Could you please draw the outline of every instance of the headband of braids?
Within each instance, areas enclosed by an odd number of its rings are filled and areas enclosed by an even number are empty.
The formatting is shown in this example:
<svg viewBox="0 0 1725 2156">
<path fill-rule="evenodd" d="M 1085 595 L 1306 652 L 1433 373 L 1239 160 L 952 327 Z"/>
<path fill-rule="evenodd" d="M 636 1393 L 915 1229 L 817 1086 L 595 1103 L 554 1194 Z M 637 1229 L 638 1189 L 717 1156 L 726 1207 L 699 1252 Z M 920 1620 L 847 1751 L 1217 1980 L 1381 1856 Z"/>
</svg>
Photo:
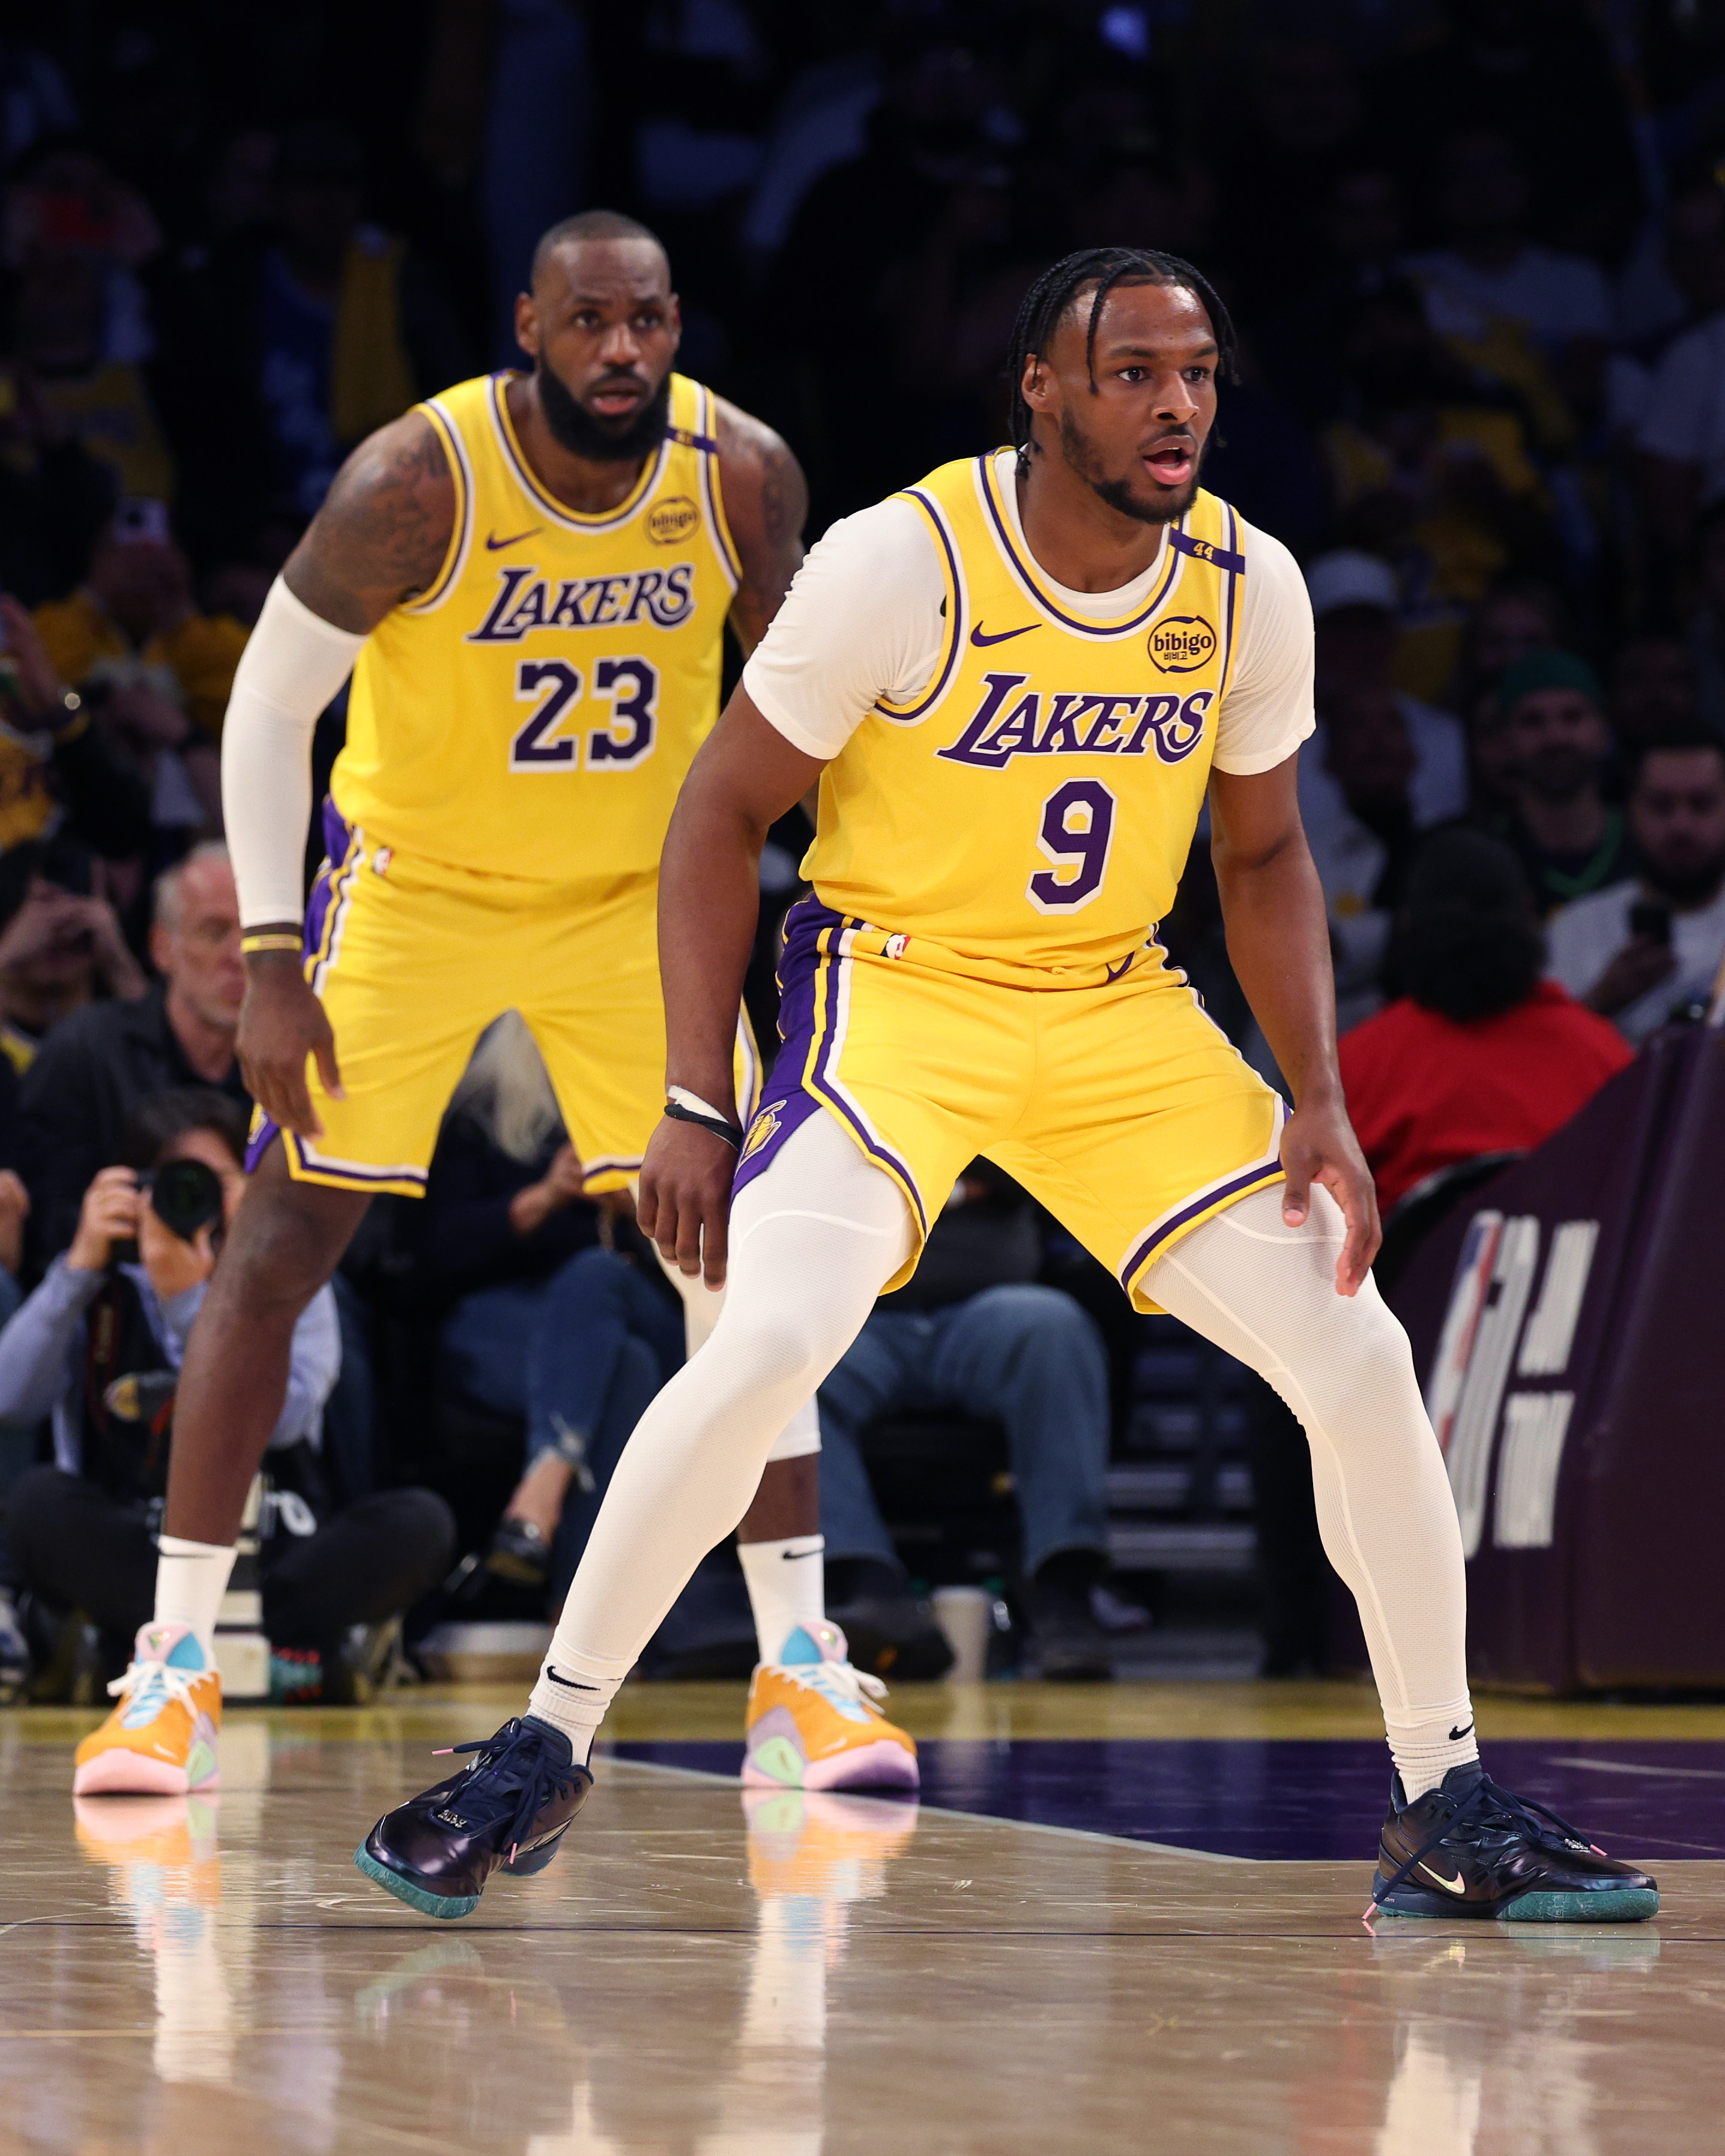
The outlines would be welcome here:
<svg viewBox="0 0 1725 2156">
<path fill-rule="evenodd" d="M 1100 319 L 1106 300 L 1117 285 L 1150 283 L 1186 288 L 1203 303 L 1209 316 L 1218 346 L 1219 374 L 1231 377 L 1236 347 L 1235 333 L 1226 307 L 1204 275 L 1182 259 L 1161 250 L 1099 246 L 1069 254 L 1045 271 L 1030 287 L 1018 312 L 1009 358 L 1011 439 L 1021 470 L 1027 467 L 1031 444 L 1031 413 L 1021 388 L 1026 362 L 1032 355 L 1040 358 L 1076 294 L 1092 283 L 1096 287 L 1090 306 L 1086 336 L 1086 365 L 1095 388 L 1095 351 Z"/>
</svg>

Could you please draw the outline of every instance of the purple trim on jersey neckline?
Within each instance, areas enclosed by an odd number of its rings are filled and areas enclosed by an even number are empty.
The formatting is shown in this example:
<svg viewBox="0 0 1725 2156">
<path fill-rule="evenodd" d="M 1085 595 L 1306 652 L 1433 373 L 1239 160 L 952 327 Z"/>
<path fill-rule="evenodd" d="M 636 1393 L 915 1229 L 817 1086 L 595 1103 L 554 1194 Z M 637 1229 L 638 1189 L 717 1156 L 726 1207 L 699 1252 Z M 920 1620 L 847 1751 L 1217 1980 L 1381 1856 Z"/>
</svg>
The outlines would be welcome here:
<svg viewBox="0 0 1725 2156">
<path fill-rule="evenodd" d="M 1067 630 L 1100 639 L 1115 639 L 1138 630 L 1149 622 L 1167 598 L 1181 567 L 1181 554 L 1195 552 L 1195 543 L 1183 549 L 1170 543 L 1167 574 L 1142 612 L 1131 619 L 1116 623 L 1101 623 L 1065 614 L 1040 588 L 1037 574 L 1020 556 L 996 496 L 992 451 L 977 459 L 982 474 L 983 497 L 1001 548 L 1043 611 Z M 1183 529 L 1183 516 L 1180 525 L 1169 527 L 1170 540 Z"/>
</svg>

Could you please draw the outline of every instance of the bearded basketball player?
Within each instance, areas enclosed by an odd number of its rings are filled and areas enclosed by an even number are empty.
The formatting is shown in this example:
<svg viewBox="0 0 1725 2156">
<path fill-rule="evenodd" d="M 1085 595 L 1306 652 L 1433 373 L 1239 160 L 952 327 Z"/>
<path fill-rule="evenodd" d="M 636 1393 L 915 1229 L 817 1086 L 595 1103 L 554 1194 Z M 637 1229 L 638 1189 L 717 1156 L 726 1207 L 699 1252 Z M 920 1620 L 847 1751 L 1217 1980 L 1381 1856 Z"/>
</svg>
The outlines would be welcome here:
<svg viewBox="0 0 1725 2156">
<path fill-rule="evenodd" d="M 732 1016 L 757 908 L 754 861 L 773 819 L 819 783 L 819 828 L 782 963 L 783 1048 L 738 1163 L 716 1135 L 674 1119 L 654 1132 L 641 1181 L 640 1219 L 668 1258 L 730 1286 L 714 1337 L 636 1427 L 564 1606 L 546 1669 L 587 1689 L 541 1685 L 465 1773 L 384 1816 L 356 1855 L 361 1870 L 398 1897 L 441 1916 L 466 1913 L 501 1861 L 549 1862 L 591 1784 L 588 1749 L 610 1693 L 686 1576 L 747 1505 L 777 1430 L 848 1347 L 880 1292 L 906 1280 L 952 1180 L 978 1152 L 999 1163 L 1112 1270 L 1140 1310 L 1168 1310 L 1266 1377 L 1307 1430 L 1326 1550 L 1357 1598 L 1394 1762 L 1372 1908 L 1411 1917 L 1635 1920 L 1657 1909 L 1655 1883 L 1491 1781 L 1480 1765 L 1464 1658 L 1465 1569 L 1455 1507 L 1404 1336 L 1368 1270 L 1379 1238 L 1371 1183 L 1343 1105 L 1324 903 L 1296 810 L 1296 752 L 1312 729 L 1311 608 L 1288 552 L 1198 485 L 1232 334 L 1216 295 L 1190 264 L 1153 252 L 1097 249 L 1057 263 L 1028 295 L 1013 352 L 1014 446 L 959 462 L 832 530 L 812 554 L 682 791 L 664 859 L 661 943 L 672 1080 L 726 1109 Z M 1218 1031 L 1156 941 L 1207 798 L 1231 959 L 1293 1095 L 1291 1114 Z"/>
<path fill-rule="evenodd" d="M 679 786 L 716 716 L 725 621 L 752 651 L 798 566 L 806 492 L 795 459 L 770 429 L 674 371 L 680 317 L 663 248 L 633 220 L 598 211 L 560 223 L 541 240 L 516 325 L 531 371 L 460 383 L 377 432 L 353 454 L 271 593 L 237 678 L 224 732 L 223 792 L 249 969 L 239 1055 L 258 1107 L 249 1185 L 202 1314 L 180 1383 L 155 1607 L 109 1719 L 78 1748 L 74 1791 L 182 1791 L 214 1780 L 220 1697 L 213 1638 L 246 1492 L 281 1405 L 294 1320 L 338 1261 L 375 1193 L 421 1194 L 442 1114 L 480 1031 L 504 1010 L 519 1010 L 541 1048 L 589 1194 L 629 1185 L 660 1113 L 693 1117 L 735 1153 L 756 1088 L 752 1041 L 732 1011 L 735 1067 L 715 1096 L 664 1091 L 665 1038 L 654 938 L 659 856 Z M 741 1536 L 761 1649 L 747 1720 L 753 1778 L 792 1786 L 915 1786 L 915 1746 L 879 1712 L 880 1681 L 852 1668 L 842 1635 L 824 1620 L 814 1388 L 782 1418 Z M 316 718 L 352 671 L 349 729 L 322 817 L 327 855 L 302 922 L 300 879 Z M 720 1297 L 678 1272 L 693 1350 L 711 1330 Z"/>
</svg>

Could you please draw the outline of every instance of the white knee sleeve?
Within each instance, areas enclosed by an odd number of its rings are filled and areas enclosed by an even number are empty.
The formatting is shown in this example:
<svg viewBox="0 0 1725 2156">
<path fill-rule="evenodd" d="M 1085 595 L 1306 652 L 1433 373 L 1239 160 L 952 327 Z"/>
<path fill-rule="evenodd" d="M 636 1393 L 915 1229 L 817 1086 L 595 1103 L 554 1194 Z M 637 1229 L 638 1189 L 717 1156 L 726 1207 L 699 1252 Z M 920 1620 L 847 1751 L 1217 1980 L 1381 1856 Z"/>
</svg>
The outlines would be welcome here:
<svg viewBox="0 0 1725 2156">
<path fill-rule="evenodd" d="M 725 1289 L 710 1290 L 701 1275 L 687 1276 L 654 1245 L 655 1252 L 665 1275 L 676 1288 L 684 1305 L 685 1325 L 685 1356 L 691 1359 L 713 1332 L 724 1302 Z M 821 1443 L 817 1401 L 811 1396 L 790 1417 L 774 1440 L 768 1455 L 768 1463 L 819 1453 Z"/>
<path fill-rule="evenodd" d="M 802 1409 L 861 1327 L 882 1286 L 909 1257 L 912 1230 L 903 1195 L 825 1114 L 811 1117 L 736 1202 L 731 1219 L 729 1284 L 710 1338 L 649 1406 L 623 1453 L 565 1605 L 553 1649 L 558 1667 L 626 1671 L 706 1552 L 734 1528 L 752 1497 L 777 1436 Z"/>
<path fill-rule="evenodd" d="M 1153 1266 L 1145 1287 L 1162 1306 L 1259 1373 L 1277 1390 L 1303 1425 L 1311 1445 L 1319 1524 L 1327 1554 L 1355 1595 L 1390 1732 L 1470 1724 L 1465 1658 L 1465 1579 L 1459 1527 L 1444 1465 L 1419 1391 L 1407 1337 L 1369 1278 L 1353 1299 L 1337 1294 L 1333 1273 L 1346 1229 L 1339 1208 L 1324 1188 L 1315 1186 L 1308 1222 L 1296 1229 L 1282 1222 L 1281 1188 L 1255 1194 L 1195 1230 Z"/>
</svg>

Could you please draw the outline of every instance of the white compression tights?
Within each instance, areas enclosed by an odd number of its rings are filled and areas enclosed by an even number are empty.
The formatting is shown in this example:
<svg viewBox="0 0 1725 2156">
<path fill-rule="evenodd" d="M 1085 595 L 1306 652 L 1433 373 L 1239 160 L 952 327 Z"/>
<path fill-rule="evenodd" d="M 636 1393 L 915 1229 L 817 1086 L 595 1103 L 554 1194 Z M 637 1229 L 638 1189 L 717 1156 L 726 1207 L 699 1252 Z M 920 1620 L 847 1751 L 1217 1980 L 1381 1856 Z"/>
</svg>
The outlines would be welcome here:
<svg viewBox="0 0 1725 2156">
<path fill-rule="evenodd" d="M 727 1293 L 711 1340 L 655 1400 L 625 1449 L 566 1602 L 531 1711 L 569 1730 L 579 1758 L 612 1695 L 702 1556 L 734 1527 L 752 1499 L 775 1436 L 839 1360 L 911 1245 L 909 1217 L 899 1189 L 824 1113 L 809 1118 L 733 1207 Z M 1397 1763 L 1411 1796 L 1474 1752 L 1465 1672 L 1463 1556 L 1448 1481 L 1419 1394 L 1405 1336 L 1369 1282 L 1353 1300 L 1336 1296 L 1332 1270 L 1343 1230 L 1338 1209 L 1321 1188 L 1305 1229 L 1283 1226 L 1279 1188 L 1254 1195 L 1189 1235 L 1154 1267 L 1145 1285 L 1153 1299 L 1266 1377 L 1305 1424 L 1312 1447 L 1320 1524 L 1330 1558 L 1357 1596 Z"/>
</svg>

